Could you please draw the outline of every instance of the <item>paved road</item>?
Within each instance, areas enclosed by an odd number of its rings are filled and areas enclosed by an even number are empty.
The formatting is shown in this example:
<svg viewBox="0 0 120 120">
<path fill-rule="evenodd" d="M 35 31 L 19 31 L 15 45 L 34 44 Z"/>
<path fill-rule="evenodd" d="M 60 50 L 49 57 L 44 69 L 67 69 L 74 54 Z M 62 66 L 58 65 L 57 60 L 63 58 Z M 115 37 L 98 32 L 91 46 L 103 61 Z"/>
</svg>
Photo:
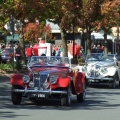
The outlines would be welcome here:
<svg viewBox="0 0 120 120">
<path fill-rule="evenodd" d="M 24 100 L 21 105 L 16 106 L 11 103 L 10 94 L 10 86 L 8 82 L 3 82 L 5 83 L 1 83 L 0 88 L 0 119 L 9 120 L 82 120 L 119 120 L 120 114 L 120 88 L 112 89 L 101 87 L 91 88 L 93 87 L 88 88 L 87 91 L 86 101 L 83 103 L 78 103 L 77 104 L 76 99 L 74 96 L 73 98 L 71 107 L 64 107 L 60 106 L 59 101 L 45 101 L 47 102 L 42 101 L 41 104 L 37 105 L 36 105 L 33 103 L 24 99 Z"/>
</svg>

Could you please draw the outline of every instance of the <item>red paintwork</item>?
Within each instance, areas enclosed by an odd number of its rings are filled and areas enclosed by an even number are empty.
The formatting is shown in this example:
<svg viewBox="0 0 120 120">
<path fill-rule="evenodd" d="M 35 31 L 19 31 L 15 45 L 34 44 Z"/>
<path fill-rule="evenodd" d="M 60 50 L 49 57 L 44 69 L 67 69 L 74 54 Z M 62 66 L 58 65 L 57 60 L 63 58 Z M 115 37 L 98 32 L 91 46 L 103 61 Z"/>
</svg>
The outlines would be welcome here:
<svg viewBox="0 0 120 120">
<path fill-rule="evenodd" d="M 68 77 L 61 77 L 63 78 L 59 78 L 57 83 L 53 85 L 51 85 L 52 87 L 52 89 L 57 89 L 55 88 L 61 87 L 65 88 L 69 86 L 70 80 L 70 78 Z"/>
<path fill-rule="evenodd" d="M 22 78 L 23 74 L 13 74 L 10 80 L 10 83 L 13 85 L 19 85 L 23 87 L 25 86 L 25 85 L 22 80 Z"/>
<path fill-rule="evenodd" d="M 82 72 L 72 72 L 74 71 L 70 72 L 69 74 L 72 78 L 74 87 L 76 94 L 82 93 L 84 90 L 83 86 L 85 81 L 85 74 Z"/>
<path fill-rule="evenodd" d="M 55 89 L 59 87 L 64 88 L 68 87 L 71 81 L 73 82 L 74 88 L 76 93 L 73 94 L 78 94 L 83 92 L 84 89 L 83 86 L 85 78 L 85 74 L 82 72 L 73 72 L 72 70 L 72 72 L 68 74 L 68 68 L 64 68 L 63 70 L 63 68 L 51 67 L 38 67 L 36 68 L 35 68 L 30 69 L 34 72 L 43 71 L 47 72 L 52 75 L 53 73 L 53 75 L 59 73 L 57 74 L 61 74 L 61 75 L 58 79 L 57 83 L 53 85 L 52 86 L 49 82 L 49 85 L 53 88 L 51 89 Z M 13 85 L 19 85 L 23 87 L 25 87 L 25 85 L 22 80 L 22 78 L 23 74 L 15 74 L 11 77 L 10 82 Z M 29 74 L 30 78 L 32 78 L 32 74 L 30 72 Z M 64 75 L 62 78 L 62 74 Z M 65 75 L 66 73 L 66 77 Z"/>
<path fill-rule="evenodd" d="M 38 48 L 39 44 L 35 44 L 33 47 L 33 52 L 35 56 L 38 56 Z"/>
<path fill-rule="evenodd" d="M 83 92 L 84 89 L 83 88 L 84 81 L 85 75 L 83 72 L 77 72 L 79 73 L 75 73 L 76 77 L 74 80 L 74 84 L 76 93 L 80 93 Z"/>
</svg>

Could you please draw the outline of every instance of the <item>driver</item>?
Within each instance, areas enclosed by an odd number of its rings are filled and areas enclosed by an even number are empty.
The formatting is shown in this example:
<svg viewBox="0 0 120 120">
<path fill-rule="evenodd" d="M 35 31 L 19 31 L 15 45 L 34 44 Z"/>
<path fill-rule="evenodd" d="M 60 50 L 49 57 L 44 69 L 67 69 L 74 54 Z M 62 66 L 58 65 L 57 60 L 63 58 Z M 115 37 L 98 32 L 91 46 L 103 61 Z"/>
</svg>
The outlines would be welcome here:
<svg viewBox="0 0 120 120">
<path fill-rule="evenodd" d="M 43 58 L 39 58 L 40 65 L 41 64 L 45 64 L 45 62 Z"/>
</svg>

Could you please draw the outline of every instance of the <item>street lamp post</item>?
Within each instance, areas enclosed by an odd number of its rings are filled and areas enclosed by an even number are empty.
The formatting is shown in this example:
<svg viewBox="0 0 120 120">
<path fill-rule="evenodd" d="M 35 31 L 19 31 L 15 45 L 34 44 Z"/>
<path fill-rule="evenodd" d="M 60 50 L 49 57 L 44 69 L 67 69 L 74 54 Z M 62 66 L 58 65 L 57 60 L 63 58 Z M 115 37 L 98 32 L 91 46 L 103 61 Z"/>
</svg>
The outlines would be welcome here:
<svg viewBox="0 0 120 120">
<path fill-rule="evenodd" d="M 12 15 L 10 17 L 10 22 L 9 20 L 10 24 L 10 28 L 12 33 L 12 43 L 13 55 L 12 61 L 13 73 L 14 71 L 14 32 L 15 34 L 14 25 L 14 19 Z"/>
</svg>

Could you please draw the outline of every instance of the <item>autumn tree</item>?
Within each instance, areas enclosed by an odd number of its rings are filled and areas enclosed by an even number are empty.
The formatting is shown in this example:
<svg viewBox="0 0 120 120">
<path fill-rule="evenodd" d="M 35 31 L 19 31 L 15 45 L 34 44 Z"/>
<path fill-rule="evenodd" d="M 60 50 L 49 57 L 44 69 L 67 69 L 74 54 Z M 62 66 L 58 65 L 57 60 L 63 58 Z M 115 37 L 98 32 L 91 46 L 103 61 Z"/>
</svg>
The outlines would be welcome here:
<svg viewBox="0 0 120 120">
<path fill-rule="evenodd" d="M 47 39 L 45 38 L 46 36 L 48 40 L 49 39 L 51 38 L 51 33 L 50 35 L 51 31 L 51 28 L 49 24 L 45 25 L 46 24 L 39 24 L 39 21 L 35 23 L 30 23 L 26 24 L 26 25 L 23 30 L 24 34 L 24 36 L 25 42 L 34 43 L 38 43 L 38 38 Z"/>
<path fill-rule="evenodd" d="M 39 19 L 41 21 L 39 22 L 47 20 L 46 19 L 47 13 L 44 12 L 46 8 L 46 5 L 47 1 L 45 0 L 29 0 L 29 3 L 28 0 L 2 0 L 1 5 L 0 13 L 2 14 L 0 18 L 1 22 L 1 27 L 4 27 L 5 24 L 9 19 L 14 17 L 15 18 L 20 21 L 19 37 L 20 35 L 19 41 L 21 49 L 21 52 L 24 59 L 25 57 L 24 40 L 23 31 L 23 27 L 26 25 L 24 20 L 27 18 L 30 22 L 35 22 L 35 18 Z"/>
<path fill-rule="evenodd" d="M 81 0 L 83 1 L 81 13 L 82 15 L 80 22 L 80 26 L 83 30 L 83 35 L 84 33 L 84 29 L 86 33 L 86 39 L 87 45 L 86 49 L 87 47 L 87 52 L 90 52 L 91 50 L 91 32 L 96 30 L 96 25 L 97 27 L 96 21 L 100 19 L 100 9 L 101 5 L 104 0 L 98 0 L 100 1 L 96 0 Z"/>
<path fill-rule="evenodd" d="M 120 1 L 118 0 L 105 0 L 103 4 L 101 6 L 101 13 L 102 17 L 101 21 L 99 21 L 100 28 L 102 28 L 104 32 L 104 36 L 105 48 L 105 53 L 109 52 L 108 51 L 107 48 L 106 44 L 107 46 L 107 35 L 110 30 L 113 26 L 116 26 L 120 24 L 118 24 L 120 20 Z"/>
<path fill-rule="evenodd" d="M 80 16 L 81 4 L 82 6 L 81 2 L 83 1 L 79 0 L 56 0 L 58 1 L 54 0 L 48 0 L 48 13 L 50 14 L 51 18 L 49 19 L 48 20 L 53 22 L 59 25 L 61 33 L 62 44 L 63 50 L 63 56 L 68 56 L 68 47 L 67 49 L 68 45 L 67 47 L 66 33 L 68 32 L 72 32 L 74 31 L 73 28 L 76 27 L 79 22 Z M 70 38 L 73 39 L 75 38 Z M 59 6 L 58 4 L 59 2 Z"/>
</svg>

